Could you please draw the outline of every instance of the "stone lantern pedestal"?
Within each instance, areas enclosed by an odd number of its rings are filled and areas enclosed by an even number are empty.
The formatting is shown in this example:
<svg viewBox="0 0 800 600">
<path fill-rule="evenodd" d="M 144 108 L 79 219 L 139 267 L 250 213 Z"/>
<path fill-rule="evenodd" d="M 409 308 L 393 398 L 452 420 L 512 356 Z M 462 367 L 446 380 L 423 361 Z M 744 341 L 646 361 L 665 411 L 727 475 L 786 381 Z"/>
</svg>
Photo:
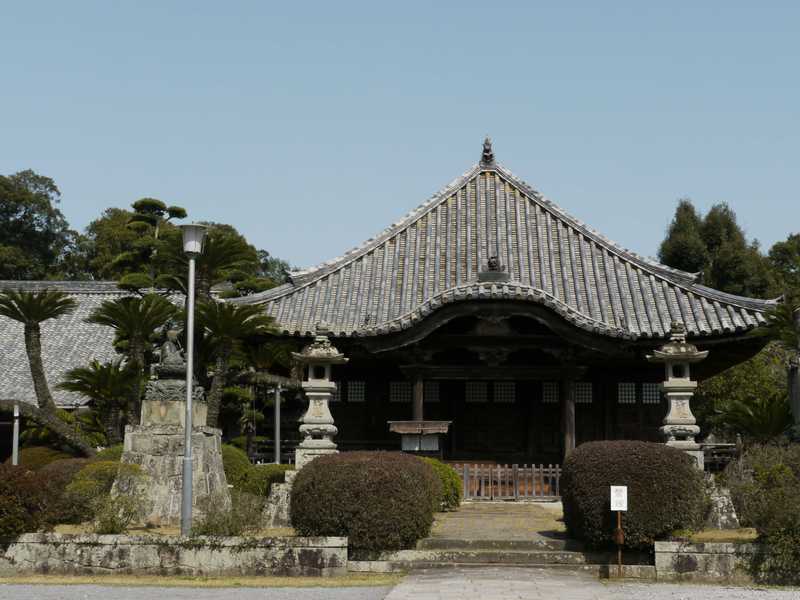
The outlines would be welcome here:
<svg viewBox="0 0 800 600">
<path fill-rule="evenodd" d="M 701 471 L 704 467 L 704 458 L 702 448 L 694 439 L 700 432 L 690 406 L 691 401 L 698 384 L 690 379 L 690 365 L 706 358 L 709 352 L 699 351 L 694 345 L 686 341 L 685 327 L 679 323 L 672 323 L 670 341 L 646 357 L 651 362 L 659 362 L 665 364 L 665 381 L 660 385 L 668 404 L 668 412 L 663 421 L 663 426 L 659 429 L 666 440 L 666 445 L 682 450 L 694 458 Z"/>
<path fill-rule="evenodd" d="M 331 369 L 334 364 L 344 364 L 348 361 L 331 343 L 328 337 L 328 329 L 323 323 L 317 326 L 314 342 L 298 353 L 293 353 L 293 358 L 305 368 L 306 374 L 301 386 L 309 400 L 309 407 L 301 419 L 300 432 L 304 437 L 296 450 L 294 467 L 298 470 L 318 456 L 339 452 L 333 438 L 338 432 L 329 408 L 329 401 L 336 389 L 336 385 L 331 379 Z"/>
</svg>

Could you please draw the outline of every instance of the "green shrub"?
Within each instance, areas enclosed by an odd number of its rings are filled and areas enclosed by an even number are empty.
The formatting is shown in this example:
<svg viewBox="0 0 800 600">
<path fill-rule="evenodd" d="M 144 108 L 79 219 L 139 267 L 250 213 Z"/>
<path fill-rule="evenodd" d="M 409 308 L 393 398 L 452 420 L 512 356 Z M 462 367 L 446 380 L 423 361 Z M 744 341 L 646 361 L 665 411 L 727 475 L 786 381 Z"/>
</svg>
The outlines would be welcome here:
<svg viewBox="0 0 800 600">
<path fill-rule="evenodd" d="M 137 494 L 112 496 L 107 495 L 98 499 L 93 503 L 94 525 L 94 532 L 100 534 L 123 534 L 133 522 L 141 518 L 143 511 L 143 501 Z"/>
<path fill-rule="evenodd" d="M 105 448 L 97 453 L 93 458 L 93 460 L 100 461 L 107 461 L 120 462 L 124 448 L 125 447 L 121 444 L 116 445 Z"/>
<path fill-rule="evenodd" d="M 29 470 L 35 471 L 57 460 L 73 458 L 71 454 L 45 446 L 33 446 L 19 449 L 19 465 Z M 6 460 L 6 464 L 11 464 L 11 459 Z"/>
<path fill-rule="evenodd" d="M 243 492 L 260 496 L 268 496 L 272 485 L 277 484 L 284 483 L 286 471 L 293 470 L 293 465 L 273 464 L 261 464 L 257 465 L 251 465 L 240 485 L 240 490 Z"/>
<path fill-rule="evenodd" d="M 49 520 L 48 490 L 36 473 L 21 466 L 14 466 L 3 464 L 0 468 L 0 539 L 15 537 L 20 534 L 49 528 L 51 524 Z"/>
<path fill-rule="evenodd" d="M 37 476 L 48 486 L 50 520 L 56 523 L 80 523 L 88 517 L 86 508 L 81 501 L 76 501 L 67 491 L 67 487 L 75 477 L 90 461 L 88 459 L 72 458 L 57 460 L 43 467 L 37 472 Z"/>
<path fill-rule="evenodd" d="M 440 501 L 439 509 L 443 511 L 448 511 L 457 510 L 461 503 L 462 491 L 462 482 L 461 478 L 454 468 L 436 459 L 427 457 L 421 458 L 432 467 L 442 483 L 442 493 Z"/>
<path fill-rule="evenodd" d="M 442 493 L 440 480 L 429 465 L 413 456 L 394 452 L 350 452 L 319 457 L 308 464 L 298 473 L 292 489 L 290 510 L 292 525 L 301 535 L 322 536 L 348 536 L 350 548 L 357 551 L 373 551 L 409 548 L 418 540 L 429 533 Z"/>
<path fill-rule="evenodd" d="M 127 478 L 136 478 L 142 476 L 141 470 L 138 465 L 126 464 L 110 461 L 90 462 L 76 474 L 66 488 L 67 502 L 71 502 L 81 514 L 84 520 L 94 520 L 107 502 L 114 483 L 118 475 Z"/>
<path fill-rule="evenodd" d="M 248 472 L 252 465 L 245 452 L 231 445 L 222 445 L 221 450 L 224 470 L 228 484 L 238 488 L 245 481 Z"/>
<path fill-rule="evenodd" d="M 702 473 L 694 465 L 693 459 L 683 452 L 661 444 L 632 441 L 604 441 L 585 443 L 572 452 L 565 462 L 560 484 L 564 511 L 564 520 L 569 534 L 596 547 L 610 545 L 617 518 L 610 512 L 610 485 L 623 485 L 628 487 L 628 511 L 623 514 L 623 526 L 626 536 L 625 545 L 630 548 L 648 548 L 655 539 L 661 538 L 678 529 L 693 530 L 702 527 L 709 506 Z"/>
<path fill-rule="evenodd" d="M 228 504 L 225 495 L 217 493 L 206 498 L 201 505 L 203 516 L 196 521 L 191 531 L 191 536 L 239 536 L 256 532 L 261 529 L 265 500 L 263 496 L 232 490 Z"/>
<path fill-rule="evenodd" d="M 773 446 L 753 447 L 726 469 L 725 478 L 741 523 L 755 528 L 759 536 L 759 549 L 750 566 L 753 577 L 760 582 L 782 584 L 800 584 L 800 445 L 790 445 L 782 447 Z"/>
</svg>

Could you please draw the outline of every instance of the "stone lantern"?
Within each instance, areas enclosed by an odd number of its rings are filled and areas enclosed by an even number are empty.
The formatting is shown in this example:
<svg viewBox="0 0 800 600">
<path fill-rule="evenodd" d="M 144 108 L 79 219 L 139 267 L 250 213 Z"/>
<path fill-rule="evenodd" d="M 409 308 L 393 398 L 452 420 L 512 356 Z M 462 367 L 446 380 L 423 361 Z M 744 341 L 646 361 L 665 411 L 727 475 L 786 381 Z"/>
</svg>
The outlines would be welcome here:
<svg viewBox="0 0 800 600">
<path fill-rule="evenodd" d="M 703 453 L 700 446 L 694 439 L 701 432 L 691 411 L 690 403 L 698 384 L 691 380 L 690 365 L 701 361 L 707 357 L 709 351 L 698 351 L 696 346 L 686 341 L 686 329 L 682 323 L 673 322 L 671 327 L 670 341 L 646 357 L 651 362 L 659 362 L 665 364 L 665 382 L 660 386 L 668 401 L 668 412 L 659 431 L 665 436 L 667 445 L 683 450 L 696 459 L 698 468 L 704 469 Z"/>
<path fill-rule="evenodd" d="M 348 363 L 348 359 L 333 346 L 328 338 L 329 330 L 323 322 L 316 326 L 316 335 L 314 341 L 299 353 L 292 353 L 293 358 L 305 368 L 306 374 L 301 386 L 309 400 L 308 409 L 301 419 L 300 432 L 304 438 L 296 450 L 295 465 L 298 470 L 318 456 L 337 452 L 337 445 L 332 441 L 337 432 L 329 406 L 329 401 L 337 386 L 331 379 L 332 365 Z"/>
</svg>

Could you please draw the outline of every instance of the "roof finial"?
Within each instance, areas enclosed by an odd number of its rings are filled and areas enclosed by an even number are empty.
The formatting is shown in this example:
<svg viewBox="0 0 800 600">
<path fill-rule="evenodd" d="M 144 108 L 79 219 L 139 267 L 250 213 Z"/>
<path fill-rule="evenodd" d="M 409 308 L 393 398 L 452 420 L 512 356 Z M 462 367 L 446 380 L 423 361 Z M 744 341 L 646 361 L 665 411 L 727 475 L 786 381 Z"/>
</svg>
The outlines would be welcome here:
<svg viewBox="0 0 800 600">
<path fill-rule="evenodd" d="M 483 144 L 483 148 L 481 160 L 481 164 L 485 166 L 490 166 L 494 165 L 494 157 L 491 140 L 487 134 Z"/>
</svg>

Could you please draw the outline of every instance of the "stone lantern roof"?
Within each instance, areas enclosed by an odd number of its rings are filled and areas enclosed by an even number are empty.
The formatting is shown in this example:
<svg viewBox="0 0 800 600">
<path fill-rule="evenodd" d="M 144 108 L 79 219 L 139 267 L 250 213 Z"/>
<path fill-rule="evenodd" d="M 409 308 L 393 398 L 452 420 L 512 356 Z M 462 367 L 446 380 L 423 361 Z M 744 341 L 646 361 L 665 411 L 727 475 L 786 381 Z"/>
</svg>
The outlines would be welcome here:
<svg viewBox="0 0 800 600">
<path fill-rule="evenodd" d="M 319 323 L 316 327 L 316 334 L 313 342 L 305 347 L 300 353 L 292 353 L 293 358 L 298 362 L 304 364 L 343 364 L 349 361 L 330 341 L 328 337 L 329 329 L 325 323 Z"/>
<path fill-rule="evenodd" d="M 707 357 L 709 351 L 699 351 L 695 345 L 686 341 L 686 327 L 681 323 L 677 322 L 673 322 L 671 327 L 670 336 L 670 341 L 659 348 L 653 351 L 653 354 L 647 356 L 648 361 L 653 362 L 672 363 L 676 362 L 693 363 L 699 362 Z"/>
</svg>

